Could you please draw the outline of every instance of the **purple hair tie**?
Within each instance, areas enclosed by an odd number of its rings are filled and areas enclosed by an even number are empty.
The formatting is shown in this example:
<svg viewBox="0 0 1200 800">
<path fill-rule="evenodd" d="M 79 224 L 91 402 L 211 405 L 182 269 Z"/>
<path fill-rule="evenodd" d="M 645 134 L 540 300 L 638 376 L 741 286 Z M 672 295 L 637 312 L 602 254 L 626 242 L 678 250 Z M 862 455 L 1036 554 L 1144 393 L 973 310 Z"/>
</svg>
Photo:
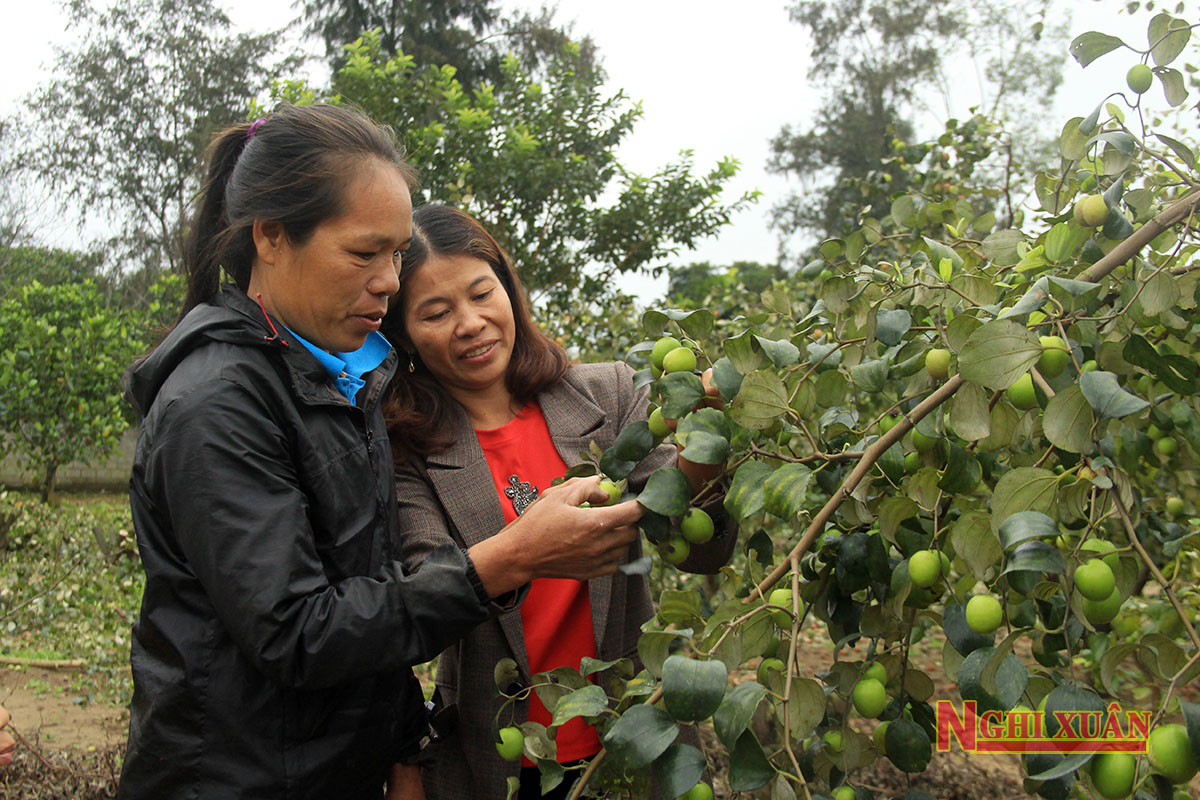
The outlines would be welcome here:
<svg viewBox="0 0 1200 800">
<path fill-rule="evenodd" d="M 247 130 L 246 139 L 248 142 L 253 137 L 260 126 L 266 121 L 265 116 L 254 121 Z"/>
</svg>

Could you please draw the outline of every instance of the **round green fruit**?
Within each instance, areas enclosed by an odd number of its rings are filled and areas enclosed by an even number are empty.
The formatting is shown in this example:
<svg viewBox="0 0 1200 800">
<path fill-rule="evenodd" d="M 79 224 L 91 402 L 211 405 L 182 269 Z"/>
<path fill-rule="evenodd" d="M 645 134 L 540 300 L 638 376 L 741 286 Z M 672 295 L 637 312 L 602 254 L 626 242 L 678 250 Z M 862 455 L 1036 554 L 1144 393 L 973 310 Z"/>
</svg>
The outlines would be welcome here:
<svg viewBox="0 0 1200 800">
<path fill-rule="evenodd" d="M 972 630 L 982 635 L 993 633 L 1001 624 L 1003 617 L 1003 610 L 999 600 L 989 595 L 975 595 L 967 602 L 965 610 L 966 621 Z"/>
<path fill-rule="evenodd" d="M 1037 369 L 1043 376 L 1049 380 L 1057 377 L 1063 373 L 1070 359 L 1070 354 L 1066 344 L 1062 338 L 1057 336 L 1041 336 L 1040 340 L 1042 352 L 1037 363 Z"/>
<path fill-rule="evenodd" d="M 1021 410 L 1027 410 L 1037 407 L 1038 403 L 1031 375 L 1026 372 L 1016 380 L 1006 391 L 1007 396 L 1012 405 Z"/>
<path fill-rule="evenodd" d="M 865 718 L 877 718 L 883 711 L 887 703 L 886 691 L 883 683 L 872 678 L 863 678 L 855 686 L 853 693 L 853 704 L 856 711 Z"/>
<path fill-rule="evenodd" d="M 836 790 L 834 794 L 834 800 L 855 800 L 856 796 L 856 793 L 853 787 L 843 785 Z"/>
<path fill-rule="evenodd" d="M 714 523 L 710 515 L 700 508 L 692 507 L 686 513 L 680 523 L 680 530 L 684 539 L 693 544 L 708 542 L 714 535 Z"/>
<path fill-rule="evenodd" d="M 1119 591 L 1115 587 L 1112 592 L 1104 599 L 1097 601 L 1084 598 L 1081 605 L 1085 618 L 1093 625 L 1099 625 L 1106 624 L 1114 620 L 1120 612 L 1123 600 Z"/>
<path fill-rule="evenodd" d="M 891 721 L 884 721 L 876 727 L 872 735 L 873 742 L 877 751 L 881 754 L 886 755 L 885 737 L 887 729 Z"/>
<path fill-rule="evenodd" d="M 905 455 L 904 460 L 904 466 L 905 472 L 910 474 L 916 472 L 920 466 L 920 457 L 918 452 L 910 452 Z"/>
<path fill-rule="evenodd" d="M 914 585 L 924 589 L 933 585 L 940 577 L 941 565 L 938 553 L 930 550 L 922 550 L 914 553 L 909 560 L 909 575 Z"/>
<path fill-rule="evenodd" d="M 1092 371 L 1096 371 L 1099 367 L 1098 363 L 1094 360 L 1086 360 L 1080 366 L 1080 373 L 1083 373 Z"/>
<path fill-rule="evenodd" d="M 898 422 L 898 418 L 891 415 L 886 415 L 879 420 L 879 428 L 881 435 L 888 433 Z"/>
<path fill-rule="evenodd" d="M 682 343 L 677 338 L 670 336 L 665 336 L 657 340 L 651 351 L 650 358 L 651 364 L 656 367 L 662 370 L 665 356 L 673 350 L 682 346 Z"/>
<path fill-rule="evenodd" d="M 825 733 L 822 738 L 832 751 L 836 753 L 840 753 L 843 745 L 843 739 L 841 731 L 837 730 L 830 730 Z"/>
<path fill-rule="evenodd" d="M 1093 228 L 1102 225 L 1108 217 L 1109 211 L 1107 204 L 1103 196 L 1099 194 L 1094 194 L 1083 197 L 1076 202 L 1073 209 L 1073 214 L 1075 221 L 1084 226 Z"/>
<path fill-rule="evenodd" d="M 1155 444 L 1155 448 L 1158 453 L 1165 457 L 1169 457 L 1175 454 L 1178 449 L 1178 445 L 1175 439 L 1170 437 L 1164 437 L 1157 440 Z"/>
<path fill-rule="evenodd" d="M 678 799 L 681 800 L 713 800 L 714 796 L 712 788 L 706 783 L 699 782 Z"/>
<path fill-rule="evenodd" d="M 1150 733 L 1147 744 L 1149 760 L 1153 768 L 1174 784 L 1188 783 L 1197 771 L 1197 765 L 1191 747 L 1186 728 L 1179 724 L 1169 724 L 1160 726 Z"/>
<path fill-rule="evenodd" d="M 499 729 L 500 741 L 496 743 L 497 752 L 506 761 L 515 762 L 521 759 L 524 748 L 524 736 L 519 727 L 510 726 Z"/>
<path fill-rule="evenodd" d="M 1134 65 L 1128 70 L 1126 78 L 1127 84 L 1132 91 L 1140 95 L 1144 93 L 1151 87 L 1153 80 L 1153 73 L 1151 69 L 1148 65 L 1139 63 Z"/>
<path fill-rule="evenodd" d="M 772 591 L 768 597 L 768 603 L 772 605 L 780 606 L 789 610 L 788 612 L 781 609 L 772 609 L 771 614 L 773 619 L 780 628 L 790 628 L 792 624 L 792 617 L 790 611 L 793 605 L 793 597 L 791 589 L 785 588 L 779 588 Z"/>
<path fill-rule="evenodd" d="M 940 348 L 934 348 L 927 351 L 924 364 L 928 374 L 936 380 L 943 381 L 948 379 L 951 360 L 951 354 L 949 350 Z"/>
<path fill-rule="evenodd" d="M 661 408 L 655 408 L 650 414 L 647 420 L 648 427 L 655 439 L 664 439 L 672 432 L 666 423 Z"/>
<path fill-rule="evenodd" d="M 1172 495 L 1167 497 L 1165 501 L 1165 509 L 1168 514 L 1172 516 L 1178 516 L 1183 513 L 1185 506 L 1184 501 L 1180 497 Z"/>
<path fill-rule="evenodd" d="M 665 373 L 670 374 L 680 372 L 690 372 L 695 370 L 697 365 L 696 355 L 690 348 L 680 346 L 667 353 L 663 360 L 663 369 Z"/>
<path fill-rule="evenodd" d="M 885 667 L 879 662 L 872 662 L 866 669 L 863 675 L 863 679 L 873 679 L 885 685 L 887 681 L 887 672 Z"/>
<path fill-rule="evenodd" d="M 786 665 L 781 658 L 774 657 L 762 659 L 756 672 L 757 682 L 765 686 L 768 685 L 768 676 L 770 672 L 776 672 L 783 673 L 786 669 Z"/>
<path fill-rule="evenodd" d="M 1082 564 L 1075 570 L 1074 577 L 1075 587 L 1085 599 L 1093 601 L 1102 601 L 1109 597 L 1115 588 L 1115 577 L 1111 568 L 1101 558 L 1096 558 Z"/>
<path fill-rule="evenodd" d="M 1128 797 L 1132 790 L 1136 773 L 1136 759 L 1131 753 L 1099 753 L 1092 759 L 1091 766 L 1092 783 L 1098 793 L 1108 800 Z"/>
<path fill-rule="evenodd" d="M 1096 538 L 1090 538 L 1082 543 L 1081 550 L 1085 550 L 1091 552 L 1099 554 L 1103 556 L 1103 560 L 1115 574 L 1119 567 L 1119 556 L 1116 551 L 1116 547 L 1109 541 Z"/>
<path fill-rule="evenodd" d="M 927 436 L 914 428 L 911 434 L 911 439 L 912 445 L 917 452 L 923 453 L 932 451 L 937 445 L 938 439 Z"/>
<path fill-rule="evenodd" d="M 601 505 L 608 506 L 615 505 L 619 500 L 622 493 L 620 487 L 613 481 L 605 479 L 600 481 L 598 488 L 604 491 L 608 494 L 608 499 Z"/>
<path fill-rule="evenodd" d="M 690 545 L 688 541 L 681 536 L 673 536 L 660 546 L 660 550 L 663 560 L 672 565 L 676 565 L 686 560 L 690 552 Z"/>
</svg>

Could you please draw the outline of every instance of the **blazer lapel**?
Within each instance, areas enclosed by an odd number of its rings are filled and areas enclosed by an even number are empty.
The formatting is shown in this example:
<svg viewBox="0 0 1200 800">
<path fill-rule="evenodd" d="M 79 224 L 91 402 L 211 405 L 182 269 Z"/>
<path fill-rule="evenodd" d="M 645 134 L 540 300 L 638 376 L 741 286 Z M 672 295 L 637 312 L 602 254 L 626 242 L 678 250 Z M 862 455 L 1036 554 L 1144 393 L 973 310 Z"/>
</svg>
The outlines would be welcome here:
<svg viewBox="0 0 1200 800">
<path fill-rule="evenodd" d="M 453 444 L 443 452 L 426 457 L 427 473 L 440 502 L 457 531 L 463 546 L 468 548 L 492 536 L 506 525 L 504 514 L 482 449 L 464 410 L 454 403 L 452 427 Z M 530 673 L 519 608 L 500 614 L 497 618 L 508 642 L 511 651 L 525 675 Z M 479 497 L 482 491 L 487 497 Z"/>
<path fill-rule="evenodd" d="M 605 412 L 564 378 L 537 398 L 556 449 L 568 468 L 580 465 L 594 435 L 606 420 Z M 613 576 L 607 575 L 594 578 L 589 581 L 589 596 L 597 659 L 601 657 L 607 619 L 612 596 Z"/>
</svg>

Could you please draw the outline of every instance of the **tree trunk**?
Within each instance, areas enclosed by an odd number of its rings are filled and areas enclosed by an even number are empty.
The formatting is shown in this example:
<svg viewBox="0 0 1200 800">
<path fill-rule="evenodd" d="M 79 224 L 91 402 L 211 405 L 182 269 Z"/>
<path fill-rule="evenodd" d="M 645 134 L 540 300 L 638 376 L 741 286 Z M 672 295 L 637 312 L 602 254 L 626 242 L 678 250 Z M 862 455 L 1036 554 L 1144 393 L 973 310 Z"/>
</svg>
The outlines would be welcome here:
<svg viewBox="0 0 1200 800">
<path fill-rule="evenodd" d="M 56 504 L 56 497 L 55 490 L 56 486 L 57 464 L 52 464 L 47 467 L 41 486 L 41 498 L 44 503 L 51 504 Z"/>
</svg>

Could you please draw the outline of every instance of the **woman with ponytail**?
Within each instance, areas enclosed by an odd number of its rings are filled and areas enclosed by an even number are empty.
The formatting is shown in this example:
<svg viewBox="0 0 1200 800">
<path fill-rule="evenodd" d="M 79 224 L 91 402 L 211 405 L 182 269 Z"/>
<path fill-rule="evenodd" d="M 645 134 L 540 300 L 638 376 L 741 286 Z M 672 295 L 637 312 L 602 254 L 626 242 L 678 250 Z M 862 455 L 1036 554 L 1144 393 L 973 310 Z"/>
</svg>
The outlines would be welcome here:
<svg viewBox="0 0 1200 800">
<path fill-rule="evenodd" d="M 612 572 L 635 535 L 636 503 L 607 508 L 577 508 L 605 497 L 593 481 L 572 481 L 549 493 L 503 534 L 465 550 L 451 544 L 433 551 L 414 572 L 402 567 L 392 457 L 379 401 L 398 359 L 379 329 L 411 239 L 411 169 L 399 158 L 391 135 L 357 112 L 333 106 L 286 107 L 254 123 L 235 126 L 216 136 L 186 245 L 187 297 L 178 322 L 162 343 L 128 373 L 125 389 L 142 417 L 129 493 L 147 583 L 130 653 L 134 685 L 128 746 L 119 792 L 121 798 L 381 798 L 387 773 L 413 797 L 422 798 L 415 758 L 427 728 L 422 692 L 409 666 L 429 659 L 481 622 L 511 605 L 518 590 L 536 577 L 589 577 Z"/>
</svg>

